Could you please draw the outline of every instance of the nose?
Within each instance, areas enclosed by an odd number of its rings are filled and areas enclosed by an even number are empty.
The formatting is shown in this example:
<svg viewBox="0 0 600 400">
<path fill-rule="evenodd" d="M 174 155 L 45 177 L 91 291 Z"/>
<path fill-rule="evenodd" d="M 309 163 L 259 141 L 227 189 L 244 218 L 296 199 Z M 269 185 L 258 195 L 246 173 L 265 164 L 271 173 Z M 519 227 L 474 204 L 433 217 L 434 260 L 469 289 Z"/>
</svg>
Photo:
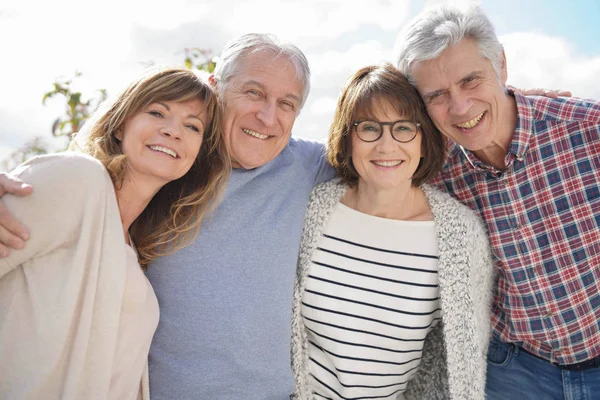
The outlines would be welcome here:
<svg viewBox="0 0 600 400">
<path fill-rule="evenodd" d="M 276 122 L 276 103 L 268 101 L 264 101 L 261 105 L 260 109 L 257 111 L 256 116 L 266 127 L 273 127 Z"/>
<path fill-rule="evenodd" d="M 389 149 L 392 149 L 393 147 L 397 142 L 393 139 L 392 132 L 392 127 L 388 125 L 384 126 L 383 127 L 383 133 L 379 140 L 377 142 L 377 149 L 380 151 L 384 152 Z"/>
<path fill-rule="evenodd" d="M 463 115 L 467 114 L 470 109 L 472 105 L 472 101 L 469 97 L 458 91 L 450 94 L 450 107 L 449 112 L 453 115 Z"/>
<path fill-rule="evenodd" d="M 161 129 L 161 134 L 165 136 L 169 137 L 175 140 L 181 140 L 181 129 L 179 123 L 174 119 L 167 119 L 166 118 L 165 123 Z"/>
</svg>

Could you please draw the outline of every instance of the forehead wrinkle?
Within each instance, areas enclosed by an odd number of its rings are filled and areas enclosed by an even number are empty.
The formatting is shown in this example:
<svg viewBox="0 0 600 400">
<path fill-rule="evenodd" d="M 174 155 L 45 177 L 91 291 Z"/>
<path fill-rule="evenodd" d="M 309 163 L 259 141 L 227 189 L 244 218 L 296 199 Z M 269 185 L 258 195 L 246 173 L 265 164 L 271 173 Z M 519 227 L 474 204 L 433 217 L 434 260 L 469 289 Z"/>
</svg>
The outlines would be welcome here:
<svg viewBox="0 0 600 400">
<path fill-rule="evenodd" d="M 444 82 L 451 71 L 449 65 L 448 67 L 447 62 L 442 55 L 437 58 L 415 62 L 411 68 L 411 76 L 416 80 L 414 68 L 420 68 L 420 75 L 426 74 L 444 78 Z M 434 93 L 443 89 L 438 88 L 430 89 L 428 86 L 432 85 L 432 80 L 427 78 L 422 82 L 417 82 L 417 89 L 423 88 L 423 95 Z M 423 71 L 424 68 L 426 72 Z"/>
<path fill-rule="evenodd" d="M 247 80 L 242 83 L 242 87 L 249 86 L 257 86 L 262 89 L 266 88 L 265 87 L 262 83 L 253 79 L 248 79 L 250 80 Z"/>
</svg>

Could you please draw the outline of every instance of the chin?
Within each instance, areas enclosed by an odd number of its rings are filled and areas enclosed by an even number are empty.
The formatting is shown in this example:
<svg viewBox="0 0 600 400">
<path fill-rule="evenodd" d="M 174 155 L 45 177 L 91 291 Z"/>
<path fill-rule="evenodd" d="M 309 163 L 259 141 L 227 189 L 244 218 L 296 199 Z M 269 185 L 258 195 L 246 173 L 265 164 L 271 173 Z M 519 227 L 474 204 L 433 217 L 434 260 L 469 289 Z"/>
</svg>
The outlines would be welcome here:
<svg viewBox="0 0 600 400">
<path fill-rule="evenodd" d="M 254 157 L 250 159 L 241 160 L 239 163 L 244 169 L 252 169 L 260 167 L 268 163 L 274 159 L 275 158 L 269 158 L 264 156 L 260 156 L 258 157 Z"/>
</svg>

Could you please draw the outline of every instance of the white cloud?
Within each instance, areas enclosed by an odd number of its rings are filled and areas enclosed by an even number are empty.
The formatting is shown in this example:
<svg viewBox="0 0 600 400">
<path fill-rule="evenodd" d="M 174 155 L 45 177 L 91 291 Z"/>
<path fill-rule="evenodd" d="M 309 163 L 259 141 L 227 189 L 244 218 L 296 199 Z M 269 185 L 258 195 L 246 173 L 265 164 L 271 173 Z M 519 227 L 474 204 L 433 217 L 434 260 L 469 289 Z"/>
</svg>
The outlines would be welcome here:
<svg viewBox="0 0 600 400">
<path fill-rule="evenodd" d="M 247 2 L 228 0 L 173 0 L 168 3 L 149 0 L 106 0 L 102 1 L 60 0 L 49 1 L 29 0 L 4 0 L 0 8 L 0 51 L 3 72 L 0 76 L 0 156 L 24 143 L 33 136 L 50 136 L 51 122 L 63 111 L 60 100 L 52 101 L 44 108 L 40 100 L 57 76 L 71 77 L 76 69 L 84 73 L 75 85 L 85 94 L 92 94 L 96 88 L 106 88 L 111 94 L 142 71 L 146 62 L 177 63 L 183 59 L 183 48 L 194 46 L 213 49 L 217 54 L 228 39 L 248 31 L 272 32 L 281 39 L 292 41 L 306 52 L 313 72 L 311 94 L 294 130 L 298 136 L 321 138 L 326 136 L 340 90 L 346 79 L 360 67 L 385 61 L 394 62 L 392 48 L 399 30 L 407 23 L 409 14 L 442 1 L 438 0 L 420 1 L 416 7 L 413 1 L 383 0 L 368 2 L 353 0 L 262 0 Z M 577 96 L 600 98 L 600 55 L 586 57 L 579 55 L 574 46 L 563 38 L 546 36 L 540 33 L 514 33 L 501 37 L 508 59 L 509 83 L 519 87 L 563 88 L 572 90 Z M 458 0 L 458 3 L 468 4 L 478 1 Z"/>
<path fill-rule="evenodd" d="M 335 109 L 337 101 L 337 98 L 329 96 L 324 96 L 313 101 L 310 107 L 309 111 L 311 115 L 315 115 L 332 114 Z"/>
<path fill-rule="evenodd" d="M 373 24 L 388 30 L 397 29 L 406 17 L 411 3 L 410 1 L 394 1 L 390 0 L 366 3 L 362 1 L 354 0 L 345 1 L 339 0 L 293 0 L 284 2 L 277 0 L 262 0 L 241 3 L 237 3 L 230 11 L 226 21 L 226 27 L 230 32 L 240 34 L 250 29 L 256 31 L 277 33 L 282 39 L 293 41 L 302 40 L 311 41 L 309 37 L 319 41 L 330 39 L 334 39 L 344 33 L 357 30 L 363 24 Z"/>
<path fill-rule="evenodd" d="M 600 82 L 597 77 L 600 76 L 600 55 L 593 57 L 586 57 L 576 54 L 573 50 L 573 46 L 564 39 L 559 37 L 550 37 L 533 32 L 507 34 L 499 38 L 505 49 L 508 71 L 508 80 L 512 85 L 523 88 L 530 88 L 541 87 L 551 89 L 563 89 L 570 90 L 574 96 L 600 99 Z"/>
<path fill-rule="evenodd" d="M 384 46 L 382 42 L 374 40 L 357 43 L 344 52 L 336 51 L 328 51 L 318 54 L 312 54 L 306 55 L 310 63 L 312 72 L 315 78 L 329 78 L 343 74 L 347 77 L 359 68 L 367 65 L 380 63 L 391 60 L 391 49 Z"/>
</svg>

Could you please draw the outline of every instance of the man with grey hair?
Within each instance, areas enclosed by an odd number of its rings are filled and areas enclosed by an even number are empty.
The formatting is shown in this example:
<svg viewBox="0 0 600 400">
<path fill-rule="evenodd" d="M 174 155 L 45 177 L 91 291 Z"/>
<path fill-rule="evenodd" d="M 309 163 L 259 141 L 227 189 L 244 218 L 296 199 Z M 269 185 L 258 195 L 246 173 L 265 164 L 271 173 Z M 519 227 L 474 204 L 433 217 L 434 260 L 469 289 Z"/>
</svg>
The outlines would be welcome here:
<svg viewBox="0 0 600 400">
<path fill-rule="evenodd" d="M 476 211 L 486 221 L 499 275 L 492 316 L 493 338 L 489 347 L 486 394 L 488 399 L 596 399 L 600 391 L 600 199 L 600 103 L 572 98 L 551 98 L 528 97 L 506 89 L 507 70 L 505 54 L 491 24 L 477 6 L 464 10 L 442 7 L 419 15 L 407 28 L 401 39 L 398 65 L 419 91 L 436 126 L 451 141 L 444 169 L 436 184 Z"/>
<path fill-rule="evenodd" d="M 333 177 L 333 171 L 326 161 L 323 144 L 291 138 L 292 127 L 308 95 L 311 73 L 304 55 L 296 46 L 279 43 L 270 35 L 248 34 L 235 39 L 226 46 L 210 81 L 217 89 L 223 104 L 224 136 L 234 166 L 225 196 L 212 217 L 204 224 L 198 237 L 192 244 L 170 256 L 158 259 L 150 265 L 147 275 L 159 299 L 161 319 L 150 350 L 149 367 L 152 399 L 287 399 L 292 392 L 293 382 L 290 368 L 291 304 L 296 262 L 304 214 L 310 192 L 316 184 Z"/>
<path fill-rule="evenodd" d="M 305 210 L 310 192 L 315 185 L 334 176 L 334 171 L 326 161 L 323 144 L 291 138 L 292 127 L 308 95 L 310 82 L 310 71 L 304 54 L 294 45 L 280 43 L 271 35 L 247 34 L 233 40 L 225 48 L 210 81 L 218 90 L 223 106 L 224 137 L 234 166 L 223 200 L 212 215 L 206 219 L 196 240 L 175 254 L 155 260 L 148 268 L 147 275 L 156 293 L 160 307 L 160 322 L 150 349 L 149 364 L 150 389 L 152 400 L 170 399 L 286 400 L 293 391 L 293 379 L 290 366 L 291 310 L 296 263 Z M 0 226 L 0 236 L 18 223 L 14 222 L 6 228 Z M 16 246 L 13 238 L 8 241 L 0 239 L 3 243 Z M 31 189 L 21 190 L 26 195 Z M 0 185 L 5 190 L 6 182 Z"/>
</svg>

